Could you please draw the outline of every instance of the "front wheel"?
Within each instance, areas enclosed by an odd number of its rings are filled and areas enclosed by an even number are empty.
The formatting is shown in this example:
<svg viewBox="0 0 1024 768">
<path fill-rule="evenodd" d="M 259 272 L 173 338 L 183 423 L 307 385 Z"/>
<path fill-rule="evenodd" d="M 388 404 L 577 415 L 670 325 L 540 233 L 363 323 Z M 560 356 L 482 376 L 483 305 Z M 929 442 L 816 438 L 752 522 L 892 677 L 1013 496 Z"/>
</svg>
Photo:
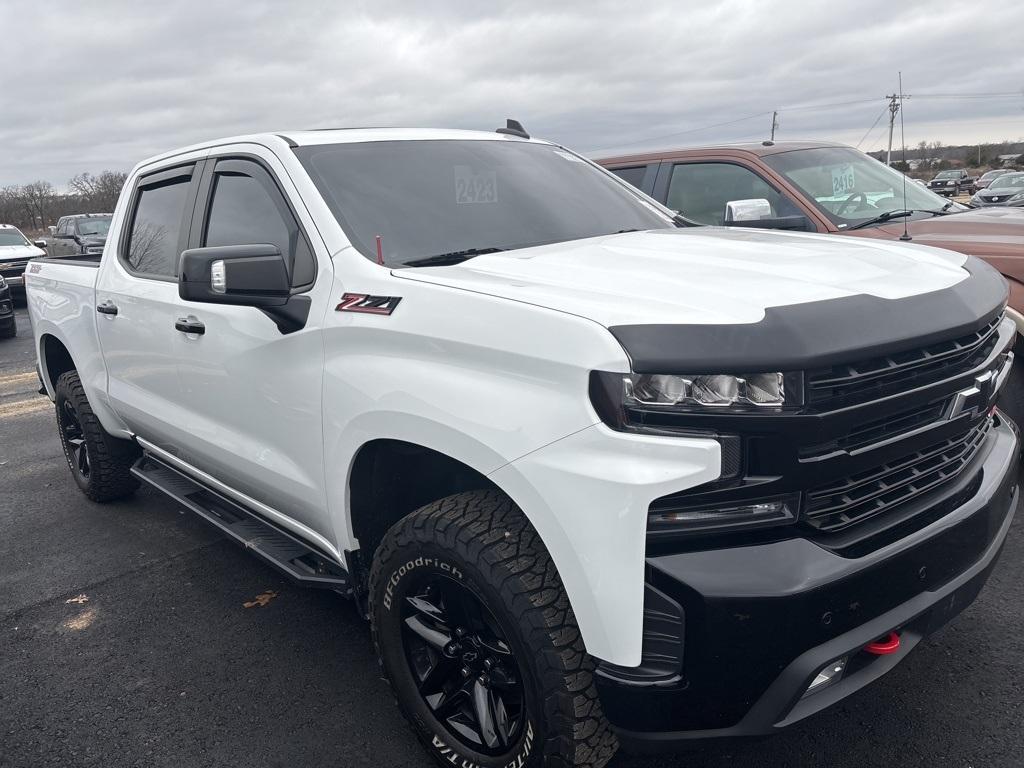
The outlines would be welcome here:
<svg viewBox="0 0 1024 768">
<path fill-rule="evenodd" d="M 603 714 L 592 680 L 594 664 L 586 652 L 567 596 L 549 554 L 522 512 L 504 495 L 495 490 L 465 492 L 427 505 L 395 525 L 386 535 L 374 559 L 370 579 L 370 612 L 373 635 L 382 668 L 399 704 L 423 744 L 440 764 L 489 768 L 544 766 L 601 768 L 612 757 L 618 744 Z"/>
</svg>

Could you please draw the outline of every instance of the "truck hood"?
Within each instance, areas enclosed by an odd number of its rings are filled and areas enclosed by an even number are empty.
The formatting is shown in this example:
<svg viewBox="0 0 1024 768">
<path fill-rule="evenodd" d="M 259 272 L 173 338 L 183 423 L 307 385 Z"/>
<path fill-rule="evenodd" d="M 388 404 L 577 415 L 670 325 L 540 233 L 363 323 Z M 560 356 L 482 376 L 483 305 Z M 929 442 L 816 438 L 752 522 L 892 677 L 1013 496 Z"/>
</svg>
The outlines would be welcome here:
<svg viewBox="0 0 1024 768">
<path fill-rule="evenodd" d="M 963 255 L 920 246 L 818 235 L 706 227 L 626 233 L 480 256 L 455 266 L 395 269 L 398 278 L 444 285 L 533 304 L 586 317 L 607 327 L 643 324 L 721 325 L 759 323 L 765 318 L 766 309 L 864 295 L 891 301 L 948 288 L 968 278 Z"/>
<path fill-rule="evenodd" d="M 23 245 L 19 246 L 0 246 L 0 262 L 18 261 L 45 256 L 45 252 L 35 246 L 29 245 Z"/>
<path fill-rule="evenodd" d="M 1019 281 L 1024 281 L 1024 209 L 998 207 L 975 209 L 947 216 L 911 221 L 907 227 L 914 243 L 948 249 L 983 258 L 1003 273 Z M 903 234 L 903 224 L 899 221 L 880 226 L 844 233 L 869 238 L 897 239 Z"/>
</svg>

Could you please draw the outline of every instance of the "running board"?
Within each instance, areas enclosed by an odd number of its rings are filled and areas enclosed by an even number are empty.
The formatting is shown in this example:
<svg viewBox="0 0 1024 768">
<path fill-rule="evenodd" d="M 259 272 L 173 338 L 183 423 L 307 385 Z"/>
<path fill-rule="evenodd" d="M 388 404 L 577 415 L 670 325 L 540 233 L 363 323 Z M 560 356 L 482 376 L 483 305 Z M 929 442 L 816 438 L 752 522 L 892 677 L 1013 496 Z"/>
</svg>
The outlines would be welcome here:
<svg viewBox="0 0 1024 768">
<path fill-rule="evenodd" d="M 271 524 L 239 503 L 229 499 L 147 453 L 132 466 L 131 473 L 140 480 L 162 492 L 215 527 L 244 547 L 283 572 L 302 586 L 332 589 L 347 595 L 352 594 L 348 572 L 339 564 L 312 548 L 300 539 Z"/>
</svg>

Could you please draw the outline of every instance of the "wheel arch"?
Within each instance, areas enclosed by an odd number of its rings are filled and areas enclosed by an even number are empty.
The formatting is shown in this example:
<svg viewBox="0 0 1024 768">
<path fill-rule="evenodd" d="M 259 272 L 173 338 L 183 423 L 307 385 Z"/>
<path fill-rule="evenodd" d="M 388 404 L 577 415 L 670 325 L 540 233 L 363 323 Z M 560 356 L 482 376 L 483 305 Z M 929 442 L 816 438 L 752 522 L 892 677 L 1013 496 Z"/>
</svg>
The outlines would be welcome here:
<svg viewBox="0 0 1024 768">
<path fill-rule="evenodd" d="M 358 550 L 357 564 L 367 574 L 383 534 L 393 525 L 421 507 L 440 498 L 476 488 L 493 488 L 504 494 L 521 510 L 544 544 L 561 577 L 585 644 L 589 648 L 606 646 L 607 630 L 585 584 L 578 577 L 585 567 L 573 547 L 568 533 L 546 505 L 531 503 L 535 495 L 506 485 L 503 478 L 494 474 L 510 464 L 483 446 L 474 447 L 474 439 L 438 424 L 438 434 L 452 433 L 451 440 L 428 441 L 410 435 L 378 437 L 366 440 L 353 452 L 345 482 L 346 516 L 349 539 Z M 441 474 L 461 480 L 445 488 L 434 485 L 433 497 L 419 496 L 420 503 L 413 505 L 415 490 L 407 495 L 407 503 L 391 508 L 375 503 L 375 493 L 386 487 L 385 482 L 402 459 L 418 453 L 419 471 L 439 464 L 443 468 Z M 386 511 L 382 519 L 375 519 L 382 509 Z"/>
<path fill-rule="evenodd" d="M 50 333 L 42 333 L 39 339 L 37 351 L 42 381 L 50 398 L 53 399 L 57 381 L 61 375 L 71 370 L 77 370 L 77 366 L 66 344 L 56 336 Z"/>
</svg>

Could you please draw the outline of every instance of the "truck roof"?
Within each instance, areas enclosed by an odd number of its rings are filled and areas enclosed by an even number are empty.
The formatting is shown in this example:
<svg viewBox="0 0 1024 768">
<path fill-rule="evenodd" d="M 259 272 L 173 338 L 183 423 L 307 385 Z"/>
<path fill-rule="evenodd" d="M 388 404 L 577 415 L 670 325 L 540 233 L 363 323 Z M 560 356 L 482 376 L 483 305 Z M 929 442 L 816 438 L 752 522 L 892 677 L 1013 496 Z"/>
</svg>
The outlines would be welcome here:
<svg viewBox="0 0 1024 768">
<path fill-rule="evenodd" d="M 599 158 L 601 163 L 636 162 L 648 162 L 663 159 L 672 159 L 693 154 L 702 154 L 711 151 L 729 151 L 746 153 L 759 156 L 764 156 L 799 150 L 848 146 L 839 142 L 830 142 L 803 140 L 799 141 L 756 142 L 691 146 L 657 150 L 649 150 L 642 153 L 635 153 L 603 157 Z"/>
<path fill-rule="evenodd" d="M 292 147 L 330 144 L 387 141 L 442 140 L 501 140 L 549 144 L 550 142 L 534 138 L 527 139 L 491 131 L 448 129 L 386 127 L 357 128 L 339 128 L 275 131 L 213 139 L 166 152 L 146 159 L 139 166 L 144 166 L 185 153 L 232 144 L 250 143 L 279 148 L 285 145 Z"/>
</svg>

